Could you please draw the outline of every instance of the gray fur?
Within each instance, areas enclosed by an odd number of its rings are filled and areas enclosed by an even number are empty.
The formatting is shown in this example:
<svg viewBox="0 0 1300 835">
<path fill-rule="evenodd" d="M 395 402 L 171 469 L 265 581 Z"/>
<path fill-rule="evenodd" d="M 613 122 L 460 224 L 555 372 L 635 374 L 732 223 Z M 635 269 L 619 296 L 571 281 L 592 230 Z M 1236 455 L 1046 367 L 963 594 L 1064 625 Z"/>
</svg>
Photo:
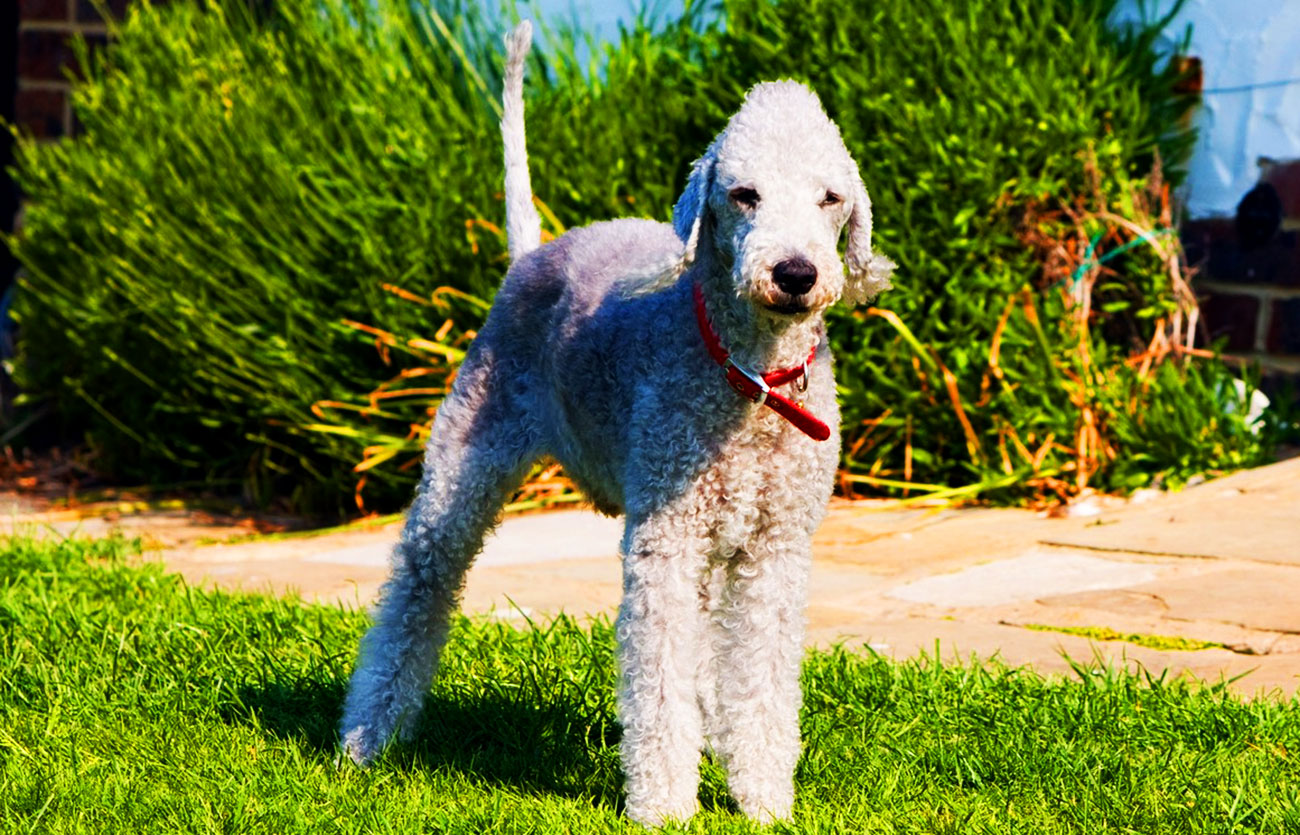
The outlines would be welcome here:
<svg viewBox="0 0 1300 835">
<path fill-rule="evenodd" d="M 699 755 L 706 741 L 727 769 L 730 789 L 743 813 L 762 821 L 790 817 L 798 748 L 799 670 L 812 536 L 824 514 L 839 459 L 838 409 L 822 314 L 839 299 L 862 300 L 887 286 L 892 263 L 870 250 L 870 207 L 855 165 L 812 91 L 792 81 L 758 85 L 694 169 L 670 224 L 625 219 L 576 229 L 515 261 L 434 425 L 420 482 L 372 630 L 364 637 L 341 725 L 344 750 L 358 764 L 372 760 L 393 734 L 407 731 L 427 692 L 468 569 L 505 498 L 540 455 L 557 458 L 599 510 L 627 517 L 622 546 L 624 596 L 617 621 L 621 674 L 619 701 L 628 816 L 651 825 L 695 812 Z M 710 317 L 733 358 L 756 370 L 798 365 L 817 344 L 806 394 L 782 387 L 834 430 L 831 441 L 814 442 L 771 411 L 738 397 L 706 350 L 694 318 L 691 287 L 701 285 Z M 772 266 L 796 255 L 817 266 L 817 284 L 801 298 L 784 295 L 773 282 Z M 728 197 L 738 185 L 755 189 L 762 198 L 753 210 Z M 848 275 L 836 246 L 846 224 Z M 770 308 L 795 303 L 807 309 L 783 314 Z"/>
</svg>

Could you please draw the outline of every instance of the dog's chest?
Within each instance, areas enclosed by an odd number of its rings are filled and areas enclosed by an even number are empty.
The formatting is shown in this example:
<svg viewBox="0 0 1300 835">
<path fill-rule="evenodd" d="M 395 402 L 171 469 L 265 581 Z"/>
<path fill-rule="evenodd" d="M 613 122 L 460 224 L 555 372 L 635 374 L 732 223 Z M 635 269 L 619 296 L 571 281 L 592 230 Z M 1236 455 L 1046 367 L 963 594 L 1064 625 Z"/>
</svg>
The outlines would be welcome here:
<svg viewBox="0 0 1300 835">
<path fill-rule="evenodd" d="M 818 443 L 797 434 L 778 416 L 766 410 L 754 416 L 744 429 L 730 437 L 705 475 L 701 486 L 708 495 L 706 501 L 710 511 L 710 531 L 716 552 L 724 558 L 740 550 L 749 551 L 756 539 L 772 536 L 773 532 L 800 537 L 810 534 L 823 514 L 832 483 L 836 456 L 832 441 Z"/>
</svg>

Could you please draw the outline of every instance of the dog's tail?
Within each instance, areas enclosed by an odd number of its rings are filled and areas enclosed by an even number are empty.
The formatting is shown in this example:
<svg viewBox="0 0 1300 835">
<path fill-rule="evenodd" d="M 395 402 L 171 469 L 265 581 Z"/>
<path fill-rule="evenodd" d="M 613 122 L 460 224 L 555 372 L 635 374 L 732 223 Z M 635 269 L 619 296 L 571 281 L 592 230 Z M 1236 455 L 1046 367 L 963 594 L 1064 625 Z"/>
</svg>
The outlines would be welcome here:
<svg viewBox="0 0 1300 835">
<path fill-rule="evenodd" d="M 541 222 L 533 201 L 528 165 L 524 119 L 523 86 L 524 62 L 531 46 L 532 28 L 529 21 L 524 20 L 505 36 L 505 43 L 507 52 L 504 78 L 502 128 L 504 148 L 506 227 L 507 240 L 510 258 L 513 263 L 539 246 L 541 241 Z"/>
</svg>

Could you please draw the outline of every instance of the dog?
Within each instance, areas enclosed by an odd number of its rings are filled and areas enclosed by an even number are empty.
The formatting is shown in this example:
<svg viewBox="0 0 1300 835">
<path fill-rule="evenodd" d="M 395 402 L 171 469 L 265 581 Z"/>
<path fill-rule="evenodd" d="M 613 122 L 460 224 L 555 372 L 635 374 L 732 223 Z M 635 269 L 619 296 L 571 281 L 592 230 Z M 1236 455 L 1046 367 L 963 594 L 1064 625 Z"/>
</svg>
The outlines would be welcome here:
<svg viewBox="0 0 1300 835">
<path fill-rule="evenodd" d="M 692 169 L 669 224 L 627 218 L 574 229 L 543 246 L 528 175 L 521 78 L 532 35 L 527 21 L 508 34 L 503 117 L 507 238 L 512 265 L 434 423 L 419 484 L 372 627 L 362 640 L 341 723 L 342 749 L 359 765 L 371 761 L 394 734 L 408 734 L 428 690 L 468 569 L 507 499 L 539 457 L 553 456 L 599 510 L 626 517 L 622 541 L 623 597 L 616 624 L 621 676 L 618 700 L 627 815 L 650 826 L 696 812 L 700 753 L 707 745 L 726 769 L 729 789 L 743 814 L 762 822 L 789 818 L 794 797 L 793 774 L 799 755 L 799 677 L 812 537 L 825 513 L 839 459 L 839 416 L 824 314 L 833 303 L 860 303 L 889 287 L 894 264 L 871 248 L 872 208 L 857 167 L 814 92 L 793 80 L 758 84 Z"/>
</svg>

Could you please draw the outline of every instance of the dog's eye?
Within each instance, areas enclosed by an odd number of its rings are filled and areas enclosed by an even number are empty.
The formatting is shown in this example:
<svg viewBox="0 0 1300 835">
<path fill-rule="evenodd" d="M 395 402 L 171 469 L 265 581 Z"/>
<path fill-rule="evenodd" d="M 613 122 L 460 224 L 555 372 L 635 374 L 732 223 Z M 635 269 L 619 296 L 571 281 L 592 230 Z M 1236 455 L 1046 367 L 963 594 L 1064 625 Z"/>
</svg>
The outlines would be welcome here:
<svg viewBox="0 0 1300 835">
<path fill-rule="evenodd" d="M 842 198 L 832 191 L 828 190 L 819 204 L 820 206 L 825 208 L 837 205 L 842 202 Z"/>
<path fill-rule="evenodd" d="M 729 198 L 735 203 L 746 208 L 751 209 L 756 208 L 760 200 L 760 196 L 755 189 L 747 187 L 738 187 L 730 190 L 728 194 Z"/>
</svg>

